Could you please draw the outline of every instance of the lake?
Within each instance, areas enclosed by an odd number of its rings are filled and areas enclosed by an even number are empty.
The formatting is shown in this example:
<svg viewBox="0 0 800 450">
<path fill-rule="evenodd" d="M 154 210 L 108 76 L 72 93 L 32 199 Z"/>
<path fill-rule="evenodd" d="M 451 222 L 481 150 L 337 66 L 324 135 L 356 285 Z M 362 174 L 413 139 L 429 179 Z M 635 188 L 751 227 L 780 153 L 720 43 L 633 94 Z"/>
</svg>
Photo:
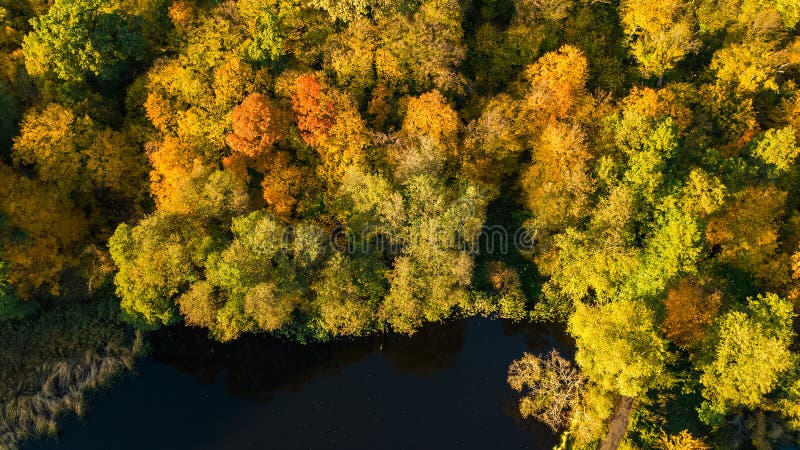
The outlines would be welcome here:
<svg viewBox="0 0 800 450">
<path fill-rule="evenodd" d="M 231 344 L 210 343 L 203 332 L 182 328 L 165 329 L 153 335 L 151 356 L 139 362 L 135 373 L 89 399 L 89 409 L 84 418 L 68 417 L 58 438 L 27 442 L 22 450 L 63 449 L 86 450 L 167 449 L 171 450 L 272 449 L 550 449 L 558 440 L 548 429 L 532 420 L 522 420 L 517 411 L 515 394 L 505 382 L 507 366 L 524 352 L 543 353 L 556 346 L 569 356 L 572 344 L 559 328 L 478 318 L 428 325 L 412 337 L 390 335 L 352 341 L 302 346 L 276 339 L 250 336 Z"/>
</svg>

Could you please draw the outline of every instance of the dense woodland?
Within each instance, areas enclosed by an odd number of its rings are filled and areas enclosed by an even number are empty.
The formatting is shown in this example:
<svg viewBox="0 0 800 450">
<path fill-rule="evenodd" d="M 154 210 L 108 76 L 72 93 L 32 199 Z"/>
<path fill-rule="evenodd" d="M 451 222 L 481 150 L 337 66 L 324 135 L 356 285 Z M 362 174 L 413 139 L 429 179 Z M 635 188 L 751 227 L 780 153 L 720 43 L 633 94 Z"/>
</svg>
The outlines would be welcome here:
<svg viewBox="0 0 800 450">
<path fill-rule="evenodd" d="M 800 86 L 800 2 L 793 0 L 363 0 L 0 0 L 0 447 L 12 447 L 27 436 L 53 431 L 63 411 L 83 411 L 83 394 L 130 367 L 146 345 L 146 331 L 168 326 L 202 327 L 216 340 L 231 341 L 246 333 L 266 333 L 303 342 L 350 338 L 376 333 L 414 333 L 422 324 L 475 313 L 518 320 L 563 322 L 577 343 L 574 361 L 553 353 L 509 361 L 509 384 L 520 393 L 520 412 L 561 432 L 563 448 L 595 448 L 605 442 L 618 404 L 633 408 L 622 449 L 796 448 L 800 426 L 800 358 L 795 324 L 800 306 Z M 525 237 L 526 245 L 488 252 L 484 245 L 487 226 Z"/>
</svg>

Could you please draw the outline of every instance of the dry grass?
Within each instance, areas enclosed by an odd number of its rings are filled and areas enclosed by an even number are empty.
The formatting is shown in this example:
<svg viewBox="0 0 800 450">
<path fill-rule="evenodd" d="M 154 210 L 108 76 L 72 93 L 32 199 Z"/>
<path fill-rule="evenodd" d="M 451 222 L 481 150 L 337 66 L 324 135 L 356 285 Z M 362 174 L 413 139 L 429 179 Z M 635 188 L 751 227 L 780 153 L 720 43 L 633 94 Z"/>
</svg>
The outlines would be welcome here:
<svg viewBox="0 0 800 450">
<path fill-rule="evenodd" d="M 85 409 L 85 394 L 108 383 L 121 373 L 132 368 L 136 358 L 144 352 L 144 336 L 139 332 L 133 333 L 118 322 L 113 310 L 109 310 L 101 304 L 91 305 L 62 305 L 29 322 L 12 324 L 0 324 L 0 396 L 0 449 L 15 449 L 21 441 L 34 436 L 56 433 L 60 417 L 70 411 L 82 416 Z"/>
</svg>

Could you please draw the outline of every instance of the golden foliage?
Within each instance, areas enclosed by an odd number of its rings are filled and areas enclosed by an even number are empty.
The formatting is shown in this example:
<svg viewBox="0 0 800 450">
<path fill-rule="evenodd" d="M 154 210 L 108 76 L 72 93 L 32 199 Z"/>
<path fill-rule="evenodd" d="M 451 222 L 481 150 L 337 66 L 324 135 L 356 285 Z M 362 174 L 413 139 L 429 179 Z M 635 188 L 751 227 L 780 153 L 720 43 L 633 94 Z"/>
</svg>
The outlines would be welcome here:
<svg viewBox="0 0 800 450">
<path fill-rule="evenodd" d="M 779 219 L 783 211 L 787 194 L 773 186 L 758 186 L 748 188 L 733 195 L 733 199 L 723 213 L 710 219 L 706 229 L 706 237 L 710 245 L 719 245 L 721 249 L 719 259 L 729 263 L 753 276 L 766 287 L 774 289 L 782 287 L 788 280 L 789 271 L 787 257 L 778 253 Z"/>
<path fill-rule="evenodd" d="M 586 137 L 577 125 L 553 124 L 546 127 L 533 153 L 533 163 L 523 172 L 521 181 L 526 204 L 535 215 L 536 222 L 546 227 L 551 227 L 580 217 L 587 212 L 588 197 L 593 187 L 593 182 L 588 173 L 589 163 L 591 156 L 587 150 L 585 141 Z"/>
<path fill-rule="evenodd" d="M 189 175 L 194 167 L 201 162 L 194 155 L 190 148 L 175 137 L 167 136 L 163 141 L 150 143 L 148 156 L 153 169 L 150 174 L 151 184 L 151 192 L 155 199 L 158 206 L 169 202 L 170 197 L 174 194 L 179 183 Z"/>
<path fill-rule="evenodd" d="M 676 435 L 667 435 L 665 432 L 661 438 L 659 449 L 662 450 L 706 450 L 712 448 L 700 439 L 693 436 L 685 429 Z"/>
<path fill-rule="evenodd" d="M 708 292 L 694 282 L 684 279 L 679 282 L 677 286 L 670 290 L 665 301 L 666 316 L 662 325 L 665 335 L 677 345 L 683 348 L 688 348 L 700 342 L 703 338 L 707 329 L 711 324 L 716 316 L 721 304 L 721 292 Z"/>
<path fill-rule="evenodd" d="M 187 325 L 191 326 L 209 328 L 214 325 L 216 315 L 219 305 L 214 296 L 213 287 L 207 281 L 198 281 L 191 286 L 187 292 L 180 296 L 177 300 L 178 305 Z"/>
<path fill-rule="evenodd" d="M 295 305 L 292 298 L 285 296 L 281 296 L 276 293 L 275 285 L 263 283 L 257 285 L 248 291 L 244 301 L 244 310 L 248 314 L 255 320 L 260 329 L 267 331 L 273 331 L 278 329 L 288 321 Z"/>
<path fill-rule="evenodd" d="M 419 139 L 430 139 L 437 143 L 449 157 L 455 156 L 458 132 L 460 123 L 457 114 L 444 97 L 437 89 L 415 98 L 411 98 L 408 102 L 406 114 L 403 123 L 403 131 Z"/>
<path fill-rule="evenodd" d="M 585 95 L 584 89 L 588 76 L 588 63 L 584 55 L 578 48 L 568 45 L 564 45 L 558 51 L 546 53 L 534 64 L 525 69 L 525 78 L 528 84 L 524 105 L 529 114 L 546 122 L 569 117 L 570 112 L 577 108 L 584 99 Z"/>
<path fill-rule="evenodd" d="M 286 218 L 290 216 L 298 202 L 298 195 L 310 184 L 311 176 L 310 170 L 304 167 L 293 164 L 290 155 L 286 152 L 277 152 L 271 160 L 262 180 L 263 198 L 276 214 L 280 217 Z"/>
<path fill-rule="evenodd" d="M 0 163 L 0 208 L 8 224 L 24 233 L 22 238 L 4 237 L 2 244 L 2 258 L 10 263 L 8 275 L 9 282 L 16 286 L 21 295 L 25 297 L 32 295 L 38 289 L 47 285 L 53 293 L 58 292 L 59 273 L 66 267 L 76 265 L 78 261 L 76 255 L 87 234 L 88 226 L 83 215 L 63 200 L 63 194 L 19 175 L 6 165 Z"/>
</svg>

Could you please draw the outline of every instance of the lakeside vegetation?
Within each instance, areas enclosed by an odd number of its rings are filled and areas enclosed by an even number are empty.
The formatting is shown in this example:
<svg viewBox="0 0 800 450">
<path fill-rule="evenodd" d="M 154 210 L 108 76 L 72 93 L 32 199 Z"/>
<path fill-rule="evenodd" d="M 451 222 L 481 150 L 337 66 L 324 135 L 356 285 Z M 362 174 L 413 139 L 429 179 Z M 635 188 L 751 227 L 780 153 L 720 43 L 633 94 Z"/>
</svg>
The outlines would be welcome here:
<svg viewBox="0 0 800 450">
<path fill-rule="evenodd" d="M 129 367 L 143 346 L 143 332 L 177 324 L 206 329 L 215 340 L 230 341 L 249 333 L 268 333 L 305 343 L 391 332 L 412 334 L 425 323 L 474 314 L 563 323 L 577 343 L 573 362 L 555 353 L 510 360 L 509 385 L 521 392 L 520 410 L 561 432 L 565 448 L 658 448 L 671 449 L 797 446 L 800 423 L 800 365 L 796 327 L 800 286 L 800 224 L 798 166 L 800 127 L 800 4 L 795 0 L 472 0 L 0 0 L 0 418 L 0 446 L 13 447 L 21 438 L 54 430 L 61 412 L 82 410 L 82 395 Z"/>
</svg>

